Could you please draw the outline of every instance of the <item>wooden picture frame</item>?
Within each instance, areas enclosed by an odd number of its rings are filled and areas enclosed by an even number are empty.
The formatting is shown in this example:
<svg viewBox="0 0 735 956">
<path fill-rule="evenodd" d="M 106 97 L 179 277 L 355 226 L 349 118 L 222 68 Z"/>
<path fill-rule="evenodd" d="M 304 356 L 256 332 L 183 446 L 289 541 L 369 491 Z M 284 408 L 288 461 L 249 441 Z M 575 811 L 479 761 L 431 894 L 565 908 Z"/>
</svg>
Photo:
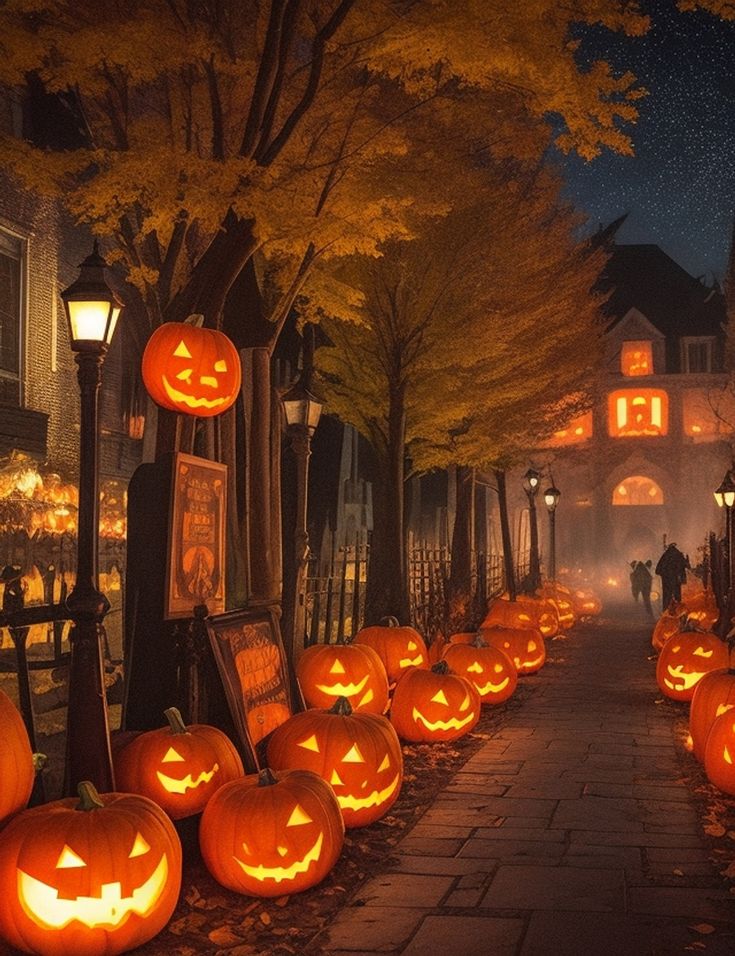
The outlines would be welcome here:
<svg viewBox="0 0 735 956">
<path fill-rule="evenodd" d="M 227 465 L 179 452 L 174 456 L 169 515 L 164 619 L 192 618 L 194 606 L 205 604 L 210 614 L 222 613 L 225 608 L 225 536 L 227 477 Z"/>
<path fill-rule="evenodd" d="M 291 682 L 277 616 L 271 608 L 256 609 L 239 609 L 206 619 L 212 649 L 224 690 L 228 706 L 245 755 L 250 755 L 255 769 L 261 769 L 265 764 L 263 759 L 265 740 L 271 732 L 294 713 L 294 703 Z"/>
</svg>

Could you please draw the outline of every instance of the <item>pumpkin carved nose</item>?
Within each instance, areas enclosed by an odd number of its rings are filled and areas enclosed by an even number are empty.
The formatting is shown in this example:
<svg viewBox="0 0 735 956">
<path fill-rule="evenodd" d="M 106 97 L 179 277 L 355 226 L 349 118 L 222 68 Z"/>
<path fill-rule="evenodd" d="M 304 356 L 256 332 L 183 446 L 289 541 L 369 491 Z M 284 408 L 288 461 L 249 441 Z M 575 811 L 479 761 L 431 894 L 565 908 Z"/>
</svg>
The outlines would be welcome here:
<svg viewBox="0 0 735 956">
<path fill-rule="evenodd" d="M 219 385 L 216 378 L 212 376 L 200 376 L 200 384 L 209 386 L 215 388 Z"/>
</svg>

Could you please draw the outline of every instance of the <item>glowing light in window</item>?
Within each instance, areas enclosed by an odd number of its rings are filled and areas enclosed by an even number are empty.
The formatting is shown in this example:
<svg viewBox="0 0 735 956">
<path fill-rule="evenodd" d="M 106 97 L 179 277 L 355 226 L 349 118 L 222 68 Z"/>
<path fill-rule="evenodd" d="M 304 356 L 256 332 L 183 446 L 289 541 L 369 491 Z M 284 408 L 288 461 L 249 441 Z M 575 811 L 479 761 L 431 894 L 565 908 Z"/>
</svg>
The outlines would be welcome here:
<svg viewBox="0 0 735 956">
<path fill-rule="evenodd" d="M 623 375 L 632 376 L 648 375 L 653 373 L 652 346 L 651 341 L 625 341 L 621 350 L 621 371 Z"/>
<path fill-rule="evenodd" d="M 610 393 L 608 398 L 609 432 L 612 437 L 646 437 L 668 434 L 668 396 L 665 391 L 658 389 L 624 389 Z"/>
<path fill-rule="evenodd" d="M 619 506 L 655 506 L 664 504 L 663 490 L 656 482 L 645 476 L 637 475 L 628 477 L 613 489 L 612 504 Z"/>
</svg>

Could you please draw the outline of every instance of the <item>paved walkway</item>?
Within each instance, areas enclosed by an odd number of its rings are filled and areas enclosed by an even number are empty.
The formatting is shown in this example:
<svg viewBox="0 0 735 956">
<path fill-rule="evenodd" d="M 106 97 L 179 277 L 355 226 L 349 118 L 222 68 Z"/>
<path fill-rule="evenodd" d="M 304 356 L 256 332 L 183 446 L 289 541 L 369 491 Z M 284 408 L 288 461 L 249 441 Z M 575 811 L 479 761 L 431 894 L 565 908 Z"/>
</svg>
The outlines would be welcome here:
<svg viewBox="0 0 735 956">
<path fill-rule="evenodd" d="M 557 659 L 534 677 L 524 678 L 532 691 L 498 734 L 470 759 L 400 845 L 390 872 L 365 884 L 319 940 L 334 954 L 402 953 L 406 956 L 462 956 L 481 953 L 500 956 L 560 956 L 670 954 L 688 951 L 722 954 L 735 954 L 735 911 L 733 899 L 708 861 L 697 814 L 681 778 L 681 762 L 690 759 L 675 741 L 671 708 L 656 704 L 655 664 L 648 660 L 650 627 L 605 620 L 573 629 L 567 640 L 549 644 L 550 657 Z M 707 936 L 690 928 L 704 923 L 715 928 Z"/>
</svg>

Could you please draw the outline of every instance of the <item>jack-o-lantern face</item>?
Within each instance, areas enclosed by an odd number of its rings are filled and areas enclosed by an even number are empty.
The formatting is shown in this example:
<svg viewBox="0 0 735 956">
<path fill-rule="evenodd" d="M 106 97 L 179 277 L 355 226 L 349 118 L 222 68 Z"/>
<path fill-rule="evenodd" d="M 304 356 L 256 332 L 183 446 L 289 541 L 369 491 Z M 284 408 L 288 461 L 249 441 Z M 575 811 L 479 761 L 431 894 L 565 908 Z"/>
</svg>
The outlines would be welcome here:
<svg viewBox="0 0 735 956">
<path fill-rule="evenodd" d="M 397 734 L 386 717 L 361 711 L 353 712 L 348 701 L 343 697 L 329 710 L 311 710 L 295 715 L 277 729 L 270 738 L 267 751 L 269 765 L 275 769 L 297 768 L 310 770 L 318 774 L 331 785 L 337 797 L 347 828 L 365 826 L 384 816 L 398 797 L 403 777 L 402 755 Z"/>
<path fill-rule="evenodd" d="M 233 404 L 239 391 L 241 382 L 241 367 L 239 357 L 233 344 L 223 333 L 210 329 L 199 328 L 188 323 L 166 323 L 156 330 L 147 343 L 142 359 L 142 377 L 149 394 L 158 405 L 176 412 L 204 417 L 220 414 Z"/>
<path fill-rule="evenodd" d="M 704 767 L 709 780 L 722 791 L 731 795 L 735 795 L 735 721 L 731 712 L 725 712 L 713 721 L 706 742 L 704 753 Z"/>
<path fill-rule="evenodd" d="M 309 707 L 330 708 L 340 696 L 347 698 L 353 709 L 378 714 L 384 713 L 388 705 L 388 679 L 381 659 L 373 648 L 365 644 L 344 644 L 315 644 L 306 649 L 297 661 L 297 676 L 305 701 Z"/>
<path fill-rule="evenodd" d="M 383 663 L 388 677 L 389 685 L 393 685 L 405 670 L 412 667 L 428 668 L 429 653 L 424 640 L 414 628 L 406 626 L 399 626 L 396 618 L 389 618 L 387 625 L 368 627 L 359 631 L 355 638 L 355 643 L 370 646 L 376 651 Z"/>
<path fill-rule="evenodd" d="M 320 882 L 333 866 L 341 851 L 344 837 L 344 825 L 337 800 L 330 786 L 319 776 L 309 771 L 293 770 L 278 772 L 266 770 L 259 775 L 252 775 L 227 784 L 217 792 L 205 809 L 200 826 L 200 844 L 203 858 L 211 874 L 223 885 L 237 892 L 263 897 L 278 896 L 304 890 Z"/>
<path fill-rule="evenodd" d="M 123 790 L 140 793 L 154 800 L 175 820 L 200 813 L 215 791 L 225 783 L 242 776 L 244 772 L 240 758 L 229 738 L 217 728 L 206 725 L 185 726 L 177 709 L 169 708 L 165 713 L 170 726 L 140 734 L 114 756 L 114 763 L 117 783 Z"/>
<path fill-rule="evenodd" d="M 513 693 L 517 685 L 517 670 L 513 662 L 500 648 L 489 645 L 480 639 L 471 644 L 458 643 L 450 645 L 444 652 L 444 658 L 452 671 L 464 677 L 472 683 L 479 695 L 482 704 L 499 704 L 508 699 Z"/>
<path fill-rule="evenodd" d="M 555 604 L 544 597 L 536 597 L 525 595 L 513 601 L 502 598 L 494 601 L 481 625 L 481 630 L 494 627 L 523 628 L 541 631 L 543 638 L 550 638 L 558 633 L 560 625 L 558 612 Z"/>
<path fill-rule="evenodd" d="M 449 673 L 447 662 L 443 660 L 427 671 L 415 668 L 406 671 L 396 686 L 391 707 L 390 719 L 400 738 L 409 741 L 445 741 L 458 739 L 473 728 L 480 716 L 480 698 L 473 684 L 463 677 Z"/>
<path fill-rule="evenodd" d="M 546 659 L 546 652 L 544 639 L 539 631 L 522 628 L 482 628 L 480 632 L 482 639 L 492 646 L 499 648 L 512 660 L 519 674 L 534 673 L 542 667 Z"/>
<path fill-rule="evenodd" d="M 5 939 L 24 950 L 53 954 L 68 952 L 83 954 L 118 953 L 131 949 L 151 938 L 166 924 L 176 906 L 181 878 L 181 847 L 174 828 L 162 810 L 145 798 L 127 794 L 107 794 L 99 797 L 89 783 L 80 784 L 81 801 L 63 800 L 20 813 L 4 832 L 0 855 L 0 878 L 6 888 L 13 886 L 13 899 L 0 908 L 0 931 Z"/>
<path fill-rule="evenodd" d="M 727 645 L 712 633 L 690 631 L 681 633 L 668 640 L 661 650 L 657 664 L 656 677 L 659 688 L 665 695 L 675 700 L 691 701 L 696 685 L 706 673 L 727 666 L 729 657 Z"/>
<path fill-rule="evenodd" d="M 701 761 L 704 761 L 705 746 L 710 730 L 715 719 L 735 707 L 735 673 L 728 669 L 718 669 L 705 674 L 696 685 L 691 702 L 689 721 L 690 733 L 694 755 Z"/>
</svg>

